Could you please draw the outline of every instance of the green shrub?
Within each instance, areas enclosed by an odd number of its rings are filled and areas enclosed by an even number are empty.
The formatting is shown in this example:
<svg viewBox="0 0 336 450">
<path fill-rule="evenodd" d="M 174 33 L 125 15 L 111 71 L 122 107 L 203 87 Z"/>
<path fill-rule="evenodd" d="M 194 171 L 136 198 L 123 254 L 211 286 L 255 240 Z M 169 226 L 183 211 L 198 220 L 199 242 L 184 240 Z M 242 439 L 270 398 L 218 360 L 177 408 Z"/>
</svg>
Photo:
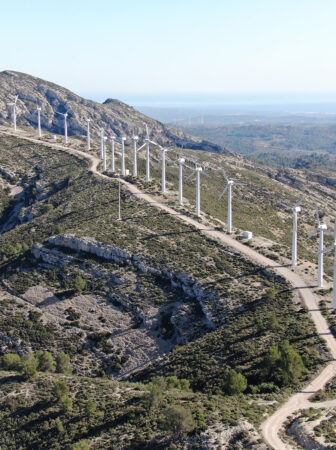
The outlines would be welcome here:
<svg viewBox="0 0 336 450">
<path fill-rule="evenodd" d="M 62 381 L 58 381 L 54 383 L 53 393 L 56 398 L 58 401 L 65 397 L 69 395 L 69 389 L 66 383 Z"/>
<path fill-rule="evenodd" d="M 233 369 L 226 369 L 224 373 L 223 384 L 223 391 L 228 394 L 230 395 L 237 394 L 241 393 L 245 391 L 247 387 L 247 381 L 245 377 L 245 376 L 238 372 L 237 372 Z"/>
<path fill-rule="evenodd" d="M 85 289 L 86 285 L 85 281 L 84 280 L 80 275 L 76 276 L 74 281 L 73 283 L 73 287 L 77 292 L 81 292 Z"/>
<path fill-rule="evenodd" d="M 21 365 L 21 371 L 23 375 L 27 378 L 31 378 L 35 376 L 37 372 L 38 365 L 38 361 L 34 354 L 33 353 L 29 353 L 22 356 L 21 360 L 22 364 Z"/>
<path fill-rule="evenodd" d="M 57 430 L 58 428 L 59 433 L 64 433 L 65 429 L 60 419 L 58 417 L 55 422 L 56 424 Z"/>
<path fill-rule="evenodd" d="M 88 400 L 85 406 L 85 410 L 86 414 L 89 418 L 94 417 L 96 415 L 97 411 L 96 403 L 91 400 Z"/>
<path fill-rule="evenodd" d="M 15 353 L 10 353 L 3 355 L 1 358 L 1 365 L 3 369 L 8 370 L 20 371 L 22 363 L 19 355 Z"/>
<path fill-rule="evenodd" d="M 88 440 L 81 440 L 76 443 L 72 444 L 70 448 L 72 450 L 90 450 L 90 445 Z"/>
<path fill-rule="evenodd" d="M 49 351 L 40 351 L 36 353 L 36 355 L 38 362 L 38 370 L 44 372 L 55 372 L 56 368 L 56 363 L 52 355 Z"/>
<path fill-rule="evenodd" d="M 57 373 L 70 374 L 72 373 L 72 369 L 69 355 L 68 355 L 63 352 L 62 352 L 56 356 L 56 371 Z"/>
<path fill-rule="evenodd" d="M 175 435 L 180 435 L 191 432 L 195 427 L 195 423 L 192 416 L 190 409 L 179 405 L 175 405 L 167 408 L 164 412 L 164 425 L 166 429 L 170 432 Z"/>
<path fill-rule="evenodd" d="M 272 346 L 268 351 L 264 358 L 265 374 L 267 379 L 271 379 L 279 385 L 285 386 L 297 383 L 305 370 L 305 366 L 301 357 L 286 340 L 277 346 Z"/>
<path fill-rule="evenodd" d="M 68 413 L 72 412 L 73 408 L 73 403 L 71 398 L 66 396 L 65 396 L 61 398 L 58 403 L 63 413 Z"/>
</svg>

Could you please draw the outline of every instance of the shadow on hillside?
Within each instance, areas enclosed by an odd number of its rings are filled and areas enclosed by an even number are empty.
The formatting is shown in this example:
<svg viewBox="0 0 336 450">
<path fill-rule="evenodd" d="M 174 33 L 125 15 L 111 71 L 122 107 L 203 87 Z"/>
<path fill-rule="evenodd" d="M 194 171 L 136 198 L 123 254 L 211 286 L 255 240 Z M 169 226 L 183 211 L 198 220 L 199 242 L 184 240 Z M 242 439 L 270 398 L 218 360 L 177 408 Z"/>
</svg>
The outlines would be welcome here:
<svg viewBox="0 0 336 450">
<path fill-rule="evenodd" d="M 0 379 L 0 386 L 2 386 L 6 384 L 21 382 L 25 379 L 24 378 L 22 375 L 11 375 L 4 377 Z"/>
<path fill-rule="evenodd" d="M 15 411 L 10 415 L 13 417 L 22 417 L 30 415 L 28 414 L 39 412 L 48 408 L 53 404 L 50 400 L 42 400 L 40 401 L 39 401 L 33 405 L 26 407 L 20 408 Z M 45 420 L 45 416 L 39 419 L 37 420 L 43 422 L 41 421 Z M 25 425 L 28 426 L 28 424 Z"/>
</svg>

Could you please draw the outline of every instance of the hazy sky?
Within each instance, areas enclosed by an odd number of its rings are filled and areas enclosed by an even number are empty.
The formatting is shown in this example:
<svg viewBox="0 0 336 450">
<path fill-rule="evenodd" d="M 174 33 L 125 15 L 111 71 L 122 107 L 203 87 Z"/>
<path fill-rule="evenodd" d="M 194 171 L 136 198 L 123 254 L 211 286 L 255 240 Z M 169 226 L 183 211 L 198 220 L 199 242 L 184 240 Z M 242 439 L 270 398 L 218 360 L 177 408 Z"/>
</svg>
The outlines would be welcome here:
<svg viewBox="0 0 336 450">
<path fill-rule="evenodd" d="M 0 51 L 0 70 L 10 69 L 29 73 L 65 86 L 79 94 L 96 98 L 132 93 L 143 95 L 161 93 L 227 93 L 336 92 L 336 0 L 80 0 L 28 0 L 5 1 L 1 0 Z"/>
</svg>

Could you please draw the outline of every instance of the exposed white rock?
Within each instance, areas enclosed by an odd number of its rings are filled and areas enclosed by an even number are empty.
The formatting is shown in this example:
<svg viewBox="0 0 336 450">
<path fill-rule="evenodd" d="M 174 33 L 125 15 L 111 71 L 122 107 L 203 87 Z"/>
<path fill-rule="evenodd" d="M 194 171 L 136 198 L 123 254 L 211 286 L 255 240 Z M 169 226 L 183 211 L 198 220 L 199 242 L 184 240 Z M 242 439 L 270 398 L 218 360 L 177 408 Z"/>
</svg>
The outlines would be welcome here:
<svg viewBox="0 0 336 450">
<path fill-rule="evenodd" d="M 132 264 L 143 273 L 152 273 L 168 279 L 173 287 L 181 288 L 189 298 L 196 298 L 199 303 L 205 317 L 204 323 L 209 328 L 214 329 L 215 325 L 213 321 L 211 312 L 206 308 L 205 301 L 210 301 L 213 303 L 217 301 L 216 297 L 212 294 L 206 291 L 193 279 L 182 273 L 176 271 L 172 273 L 162 268 L 152 268 L 144 265 L 142 256 L 136 255 L 132 255 L 120 249 L 108 244 L 101 243 L 90 237 L 83 237 L 79 238 L 71 234 L 61 234 L 49 238 L 48 243 L 56 246 L 69 248 L 75 251 L 81 251 L 95 255 L 105 259 L 113 261 L 118 263 L 121 262 Z M 41 258 L 43 253 L 42 251 Z"/>
</svg>

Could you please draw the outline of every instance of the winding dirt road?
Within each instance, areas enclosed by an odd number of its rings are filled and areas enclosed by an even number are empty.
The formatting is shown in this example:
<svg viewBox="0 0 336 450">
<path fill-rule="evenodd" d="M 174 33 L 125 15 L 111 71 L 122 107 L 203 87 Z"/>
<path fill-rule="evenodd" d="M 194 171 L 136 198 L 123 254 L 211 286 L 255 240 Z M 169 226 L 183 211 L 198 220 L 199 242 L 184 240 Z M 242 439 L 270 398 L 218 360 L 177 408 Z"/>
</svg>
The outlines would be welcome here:
<svg viewBox="0 0 336 450">
<path fill-rule="evenodd" d="M 145 201 L 191 225 L 197 229 L 203 234 L 223 244 L 232 248 L 259 265 L 273 269 L 277 273 L 289 281 L 293 288 L 298 290 L 308 309 L 318 332 L 326 342 L 330 350 L 333 360 L 320 372 L 318 376 L 301 391 L 291 397 L 271 416 L 262 424 L 261 429 L 264 438 L 271 447 L 277 450 L 283 450 L 291 448 L 280 439 L 279 432 L 287 417 L 296 411 L 312 406 L 308 400 L 310 396 L 323 387 L 332 377 L 336 376 L 336 341 L 331 332 L 325 319 L 319 310 L 317 301 L 313 292 L 305 283 L 303 279 L 289 267 L 280 266 L 274 261 L 260 254 L 251 248 L 242 244 L 224 233 L 211 228 L 205 228 L 204 224 L 190 217 L 177 212 L 168 206 L 154 199 L 149 195 L 143 192 L 136 186 L 128 182 L 121 178 L 111 178 L 99 172 L 97 169 L 100 159 L 87 153 L 57 144 L 53 144 L 28 137 L 22 134 L 10 132 L 0 126 L 0 131 L 5 134 L 12 135 L 37 143 L 62 150 L 75 155 L 80 156 L 90 161 L 90 170 L 98 176 L 110 181 L 120 181 L 132 194 L 137 195 Z"/>
</svg>

